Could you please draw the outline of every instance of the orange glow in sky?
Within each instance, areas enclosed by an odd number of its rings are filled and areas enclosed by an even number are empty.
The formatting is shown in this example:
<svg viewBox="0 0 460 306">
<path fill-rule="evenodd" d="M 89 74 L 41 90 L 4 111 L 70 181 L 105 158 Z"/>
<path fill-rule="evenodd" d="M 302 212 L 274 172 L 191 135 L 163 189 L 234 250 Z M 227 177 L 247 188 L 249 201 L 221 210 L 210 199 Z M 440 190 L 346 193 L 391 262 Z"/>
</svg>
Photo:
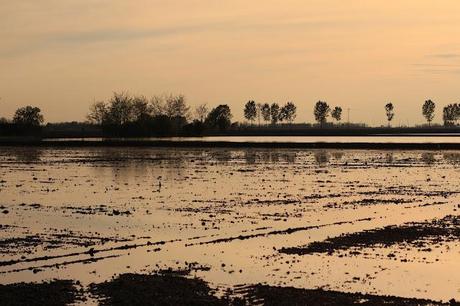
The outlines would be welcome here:
<svg viewBox="0 0 460 306">
<path fill-rule="evenodd" d="M 206 102 L 211 106 L 226 103 L 231 106 L 235 120 L 241 120 L 243 104 L 251 98 L 259 102 L 296 102 L 298 109 L 297 122 L 313 121 L 312 111 L 314 103 L 319 99 L 351 109 L 351 120 L 376 125 L 385 124 L 384 104 L 389 101 L 394 102 L 396 113 L 394 124 L 413 124 L 425 122 L 420 112 L 423 101 L 429 98 L 437 103 L 435 122 L 441 122 L 441 110 L 444 105 L 460 101 L 460 2 L 456 0 L 351 1 L 331 0 L 242 1 L 184 0 L 155 1 L 87 0 L 26 0 L 22 1 L 0 1 L 0 116 L 11 117 L 17 107 L 29 104 L 41 107 L 47 121 L 83 120 L 92 101 L 109 98 L 113 91 L 128 90 L 134 94 L 154 95 L 168 92 L 185 94 L 191 106 Z"/>
</svg>

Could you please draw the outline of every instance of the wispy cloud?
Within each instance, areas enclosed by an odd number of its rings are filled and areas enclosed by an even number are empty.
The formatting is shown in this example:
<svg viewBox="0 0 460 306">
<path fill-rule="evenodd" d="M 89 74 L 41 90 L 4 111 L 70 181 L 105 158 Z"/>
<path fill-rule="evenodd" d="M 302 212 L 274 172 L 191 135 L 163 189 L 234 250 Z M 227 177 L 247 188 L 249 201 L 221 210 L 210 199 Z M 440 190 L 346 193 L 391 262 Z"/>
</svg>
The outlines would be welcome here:
<svg viewBox="0 0 460 306">
<path fill-rule="evenodd" d="M 438 54 L 431 54 L 427 56 L 433 58 L 449 59 L 456 58 L 460 58 L 460 53 L 440 53 Z"/>
</svg>

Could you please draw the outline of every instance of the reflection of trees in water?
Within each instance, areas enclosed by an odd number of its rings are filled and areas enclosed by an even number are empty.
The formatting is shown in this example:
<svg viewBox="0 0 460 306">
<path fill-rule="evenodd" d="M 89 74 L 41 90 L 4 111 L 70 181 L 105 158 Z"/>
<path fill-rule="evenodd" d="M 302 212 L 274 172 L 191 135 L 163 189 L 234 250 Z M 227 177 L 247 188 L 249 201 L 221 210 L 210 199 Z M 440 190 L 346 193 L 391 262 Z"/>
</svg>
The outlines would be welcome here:
<svg viewBox="0 0 460 306">
<path fill-rule="evenodd" d="M 443 154 L 443 157 L 445 161 L 454 165 L 460 165 L 460 153 L 458 152 L 448 152 Z"/>
<path fill-rule="evenodd" d="M 328 152 L 324 150 L 314 151 L 314 157 L 316 162 L 319 166 L 323 166 L 327 164 L 329 161 L 330 157 Z"/>
<path fill-rule="evenodd" d="M 394 156 L 392 152 L 388 152 L 387 154 L 386 152 L 385 159 L 386 163 L 391 164 L 394 162 Z"/>
<path fill-rule="evenodd" d="M 244 153 L 244 158 L 247 164 L 255 164 L 257 160 L 257 153 L 253 150 L 245 150 Z"/>
<path fill-rule="evenodd" d="M 426 152 L 421 154 L 421 161 L 427 165 L 431 165 L 435 163 L 435 154 L 430 152 Z"/>
<path fill-rule="evenodd" d="M 341 160 L 343 158 L 344 154 L 343 152 L 339 151 L 335 151 L 330 154 L 332 155 L 334 159 L 339 160 Z"/>
<path fill-rule="evenodd" d="M 255 164 L 256 162 L 265 163 L 277 163 L 282 162 L 291 163 L 295 163 L 296 159 L 296 152 L 292 151 L 268 150 L 270 149 L 262 150 L 249 149 L 244 151 L 244 158 L 247 164 Z"/>
<path fill-rule="evenodd" d="M 296 152 L 289 152 L 285 151 L 287 152 L 283 152 L 282 157 L 283 160 L 288 163 L 295 163 L 296 159 Z"/>
<path fill-rule="evenodd" d="M 232 152 L 228 150 L 224 149 L 215 149 L 217 150 L 212 150 L 208 152 L 209 157 L 214 160 L 221 163 L 228 163 L 232 158 Z"/>
<path fill-rule="evenodd" d="M 97 171 L 104 172 L 107 168 L 111 169 L 112 174 L 117 180 L 126 181 L 133 177 L 141 177 L 150 176 L 154 179 L 162 175 L 181 176 L 188 163 L 187 151 L 170 149 L 159 150 L 120 148 L 105 148 L 93 152 L 87 159 L 87 162 L 92 163 Z"/>
<path fill-rule="evenodd" d="M 17 162 L 26 163 L 31 163 L 38 162 L 41 160 L 42 150 L 43 149 L 30 147 L 31 148 L 15 148 L 10 151 L 11 155 L 13 155 L 15 158 Z"/>
</svg>

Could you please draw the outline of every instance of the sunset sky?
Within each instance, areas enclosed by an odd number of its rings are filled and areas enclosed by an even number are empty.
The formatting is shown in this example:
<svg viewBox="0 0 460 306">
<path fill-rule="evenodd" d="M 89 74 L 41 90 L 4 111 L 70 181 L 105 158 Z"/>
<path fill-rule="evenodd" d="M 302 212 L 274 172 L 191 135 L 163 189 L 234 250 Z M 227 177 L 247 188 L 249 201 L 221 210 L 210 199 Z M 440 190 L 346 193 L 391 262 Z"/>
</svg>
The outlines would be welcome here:
<svg viewBox="0 0 460 306">
<path fill-rule="evenodd" d="M 312 111 L 314 103 L 319 99 L 351 109 L 351 121 L 380 125 L 385 123 L 384 104 L 389 101 L 394 103 L 396 111 L 395 124 L 414 124 L 423 122 L 421 107 L 424 100 L 432 98 L 437 104 L 435 121 L 440 122 L 442 107 L 449 103 L 460 102 L 460 0 L 347 1 L 343 0 L 226 1 L 208 0 L 127 1 L 115 0 L 0 0 L 0 117 L 11 117 L 18 106 L 35 105 L 41 107 L 47 121 L 84 120 L 89 106 L 94 100 L 108 99 L 113 91 L 127 90 L 133 94 L 183 93 L 192 106 L 205 102 L 211 106 L 226 103 L 231 106 L 235 120 L 241 120 L 243 104 L 251 98 L 259 102 L 295 102 L 298 108 L 297 122 L 313 121 Z"/>
</svg>

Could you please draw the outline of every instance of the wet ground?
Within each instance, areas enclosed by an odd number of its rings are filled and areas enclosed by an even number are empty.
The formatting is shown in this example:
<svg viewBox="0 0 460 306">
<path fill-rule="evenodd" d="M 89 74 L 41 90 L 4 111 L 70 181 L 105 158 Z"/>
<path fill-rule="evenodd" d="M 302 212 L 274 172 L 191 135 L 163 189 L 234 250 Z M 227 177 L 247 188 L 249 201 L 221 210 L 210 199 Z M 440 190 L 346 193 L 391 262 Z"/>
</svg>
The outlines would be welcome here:
<svg viewBox="0 0 460 306">
<path fill-rule="evenodd" d="M 408 151 L 265 149 L 160 149 L 138 148 L 0 148 L 0 285 L 0 304 L 21 302 L 30 292 L 58 305 L 69 303 L 99 304 L 134 304 L 137 300 L 165 298 L 164 304 L 175 304 L 180 297 L 189 304 L 203 305 L 254 304 L 278 305 L 309 304 L 345 305 L 355 303 L 409 305 L 428 305 L 440 302 L 451 303 L 460 297 L 460 151 Z M 48 292 L 62 292 L 49 299 Z M 171 286 L 179 291 L 164 291 Z"/>
</svg>

